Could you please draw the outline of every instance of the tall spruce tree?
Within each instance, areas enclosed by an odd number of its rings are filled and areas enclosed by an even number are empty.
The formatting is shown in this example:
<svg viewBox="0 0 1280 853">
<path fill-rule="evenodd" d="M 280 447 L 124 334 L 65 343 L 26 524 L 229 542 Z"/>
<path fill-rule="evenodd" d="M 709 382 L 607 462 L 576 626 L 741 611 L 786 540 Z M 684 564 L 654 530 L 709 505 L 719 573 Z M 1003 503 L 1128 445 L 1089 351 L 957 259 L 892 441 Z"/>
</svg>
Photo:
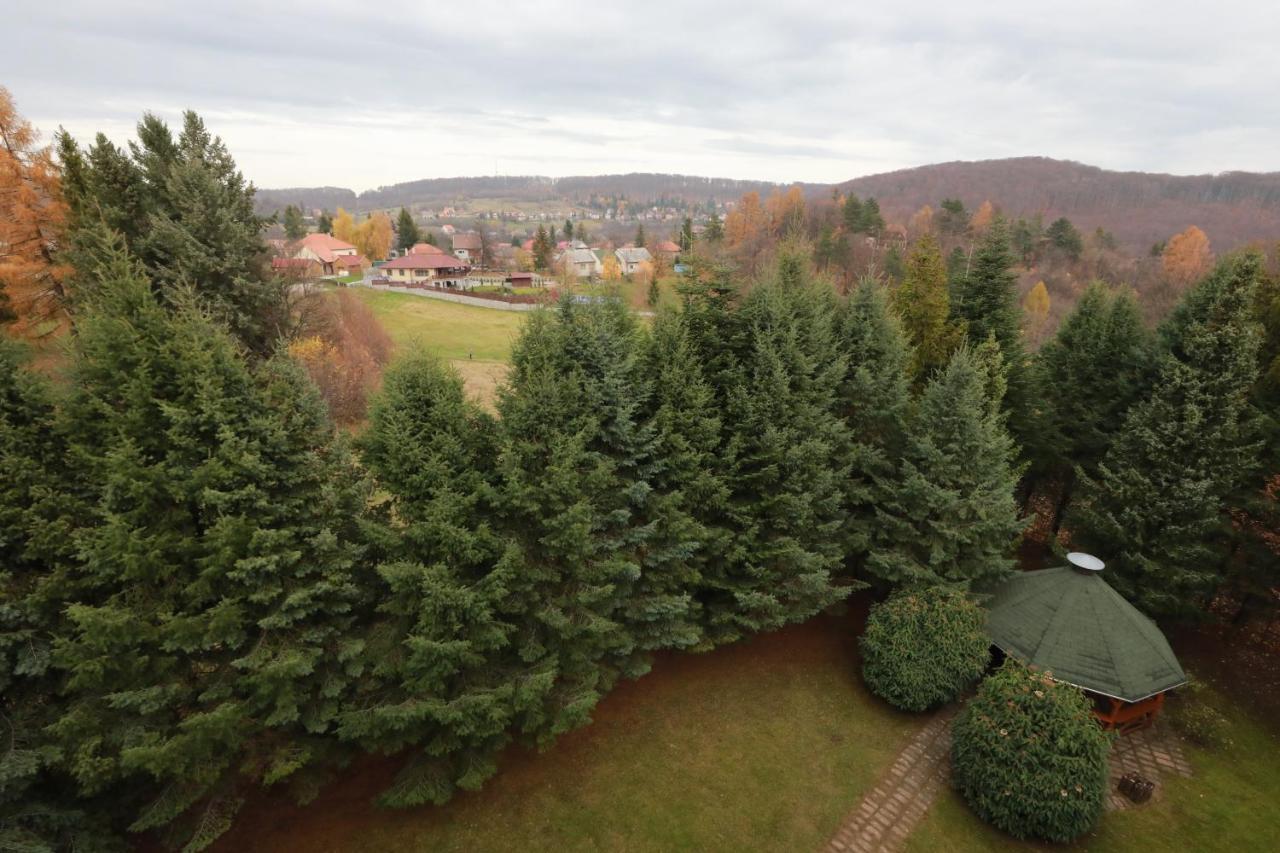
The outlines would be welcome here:
<svg viewBox="0 0 1280 853">
<path fill-rule="evenodd" d="M 277 357 L 251 371 L 234 339 L 204 315 L 192 295 L 171 294 L 172 310 L 161 307 L 142 271 L 117 240 L 100 233 L 96 267 L 77 271 L 92 283 L 77 328 L 71 393 L 61 418 L 73 462 L 83 480 L 80 508 L 68 508 L 75 558 L 64 571 L 66 625 L 53 647 L 52 662 L 61 675 L 66 710 L 50 729 L 81 792 L 88 795 L 134 789 L 151 790 L 148 804 L 130 818 L 132 830 L 162 829 L 170 840 L 199 851 L 228 827 L 249 783 L 293 782 L 305 794 L 344 694 L 360 663 L 362 641 L 353 623 L 368 581 L 360 577 L 357 521 L 367 498 L 362 482 L 333 433 L 317 393 L 297 366 Z"/>
<path fill-rule="evenodd" d="M 963 339 L 964 325 L 950 319 L 950 302 L 946 272 L 939 247 L 932 235 L 926 233 L 913 246 L 908 258 L 905 278 L 893 294 L 893 304 L 912 347 L 911 371 L 915 381 L 921 384 L 935 371 L 944 366 Z"/>
<path fill-rule="evenodd" d="M 519 548 L 500 612 L 516 624 L 512 640 L 527 668 L 516 701 L 519 730 L 543 742 L 588 720 L 592 708 L 620 676 L 640 675 L 647 667 L 639 641 L 628 625 L 628 607 L 641 575 L 641 551 L 650 533 L 643 514 L 652 491 L 652 432 L 639 416 L 648 393 L 638 364 L 635 322 L 620 303 L 577 305 L 566 296 L 555 311 L 531 315 L 515 347 L 510 385 L 499 397 L 502 431 L 500 461 L 502 520 Z"/>
<path fill-rule="evenodd" d="M 289 203 L 284 210 L 282 223 L 287 239 L 296 240 L 303 238 L 307 233 L 301 210 L 296 206 Z"/>
<path fill-rule="evenodd" d="M 807 618 L 847 594 L 833 579 L 843 557 L 840 537 L 845 521 L 843 495 L 850 468 L 848 428 L 836 411 L 838 386 L 847 368 L 836 334 L 834 294 L 828 285 L 808 279 L 808 260 L 784 249 L 772 280 L 752 290 L 733 318 L 707 316 L 705 307 L 690 314 L 697 339 L 705 343 L 707 331 L 723 331 L 727 336 L 706 348 L 720 350 L 709 363 L 730 432 L 722 455 L 730 494 L 730 527 L 734 535 L 734 546 L 705 570 L 703 599 L 709 640 L 719 643 Z M 731 304 L 717 292 L 710 310 L 722 310 Z"/>
<path fill-rule="evenodd" d="M 185 288 L 194 287 L 207 306 L 256 354 L 270 356 L 288 322 L 287 285 L 271 275 L 262 234 L 266 221 L 254 211 L 254 187 L 244 179 L 222 141 L 211 135 L 196 113 L 186 112 L 181 133 L 175 138 L 165 123 L 148 113 L 138 125 L 138 138 L 127 155 L 100 135 L 86 155 L 66 133 L 59 138 L 59 154 L 68 177 L 63 186 L 71 210 L 70 261 L 79 271 L 110 260 L 92 256 L 101 241 L 81 238 L 100 223 L 122 235 L 131 254 L 143 264 L 148 278 L 166 303 Z"/>
<path fill-rule="evenodd" d="M 1003 355 L 1008 387 L 1004 403 L 1009 416 L 1009 428 L 1015 439 L 1025 444 L 1035 435 L 1038 410 L 1030 377 L 1028 361 L 1021 334 L 1021 311 L 1017 297 L 1013 254 L 1010 246 L 1007 221 L 998 215 L 974 252 L 966 274 L 959 279 L 953 293 L 951 308 L 953 317 L 964 324 L 970 345 L 977 347 L 993 335 Z"/>
<path fill-rule="evenodd" d="M 0 337 L 0 491 L 0 848 L 11 850 L 123 850 L 109 823 L 113 803 L 78 800 L 61 769 L 61 752 L 46 731 L 64 709 L 56 671 L 51 663 L 53 641 L 63 628 L 61 613 L 68 591 L 59 571 L 75 556 L 67 520 L 77 509 L 74 470 L 67 459 L 65 436 L 58 423 L 53 390 L 48 382 L 25 367 L 25 356 L 14 342 Z M 115 808 L 127 807 L 128 794 L 116 791 Z"/>
<path fill-rule="evenodd" d="M 1068 501 L 1077 466 L 1092 476 L 1121 426 L 1130 407 L 1148 391 L 1154 354 L 1150 335 L 1143 324 L 1136 302 L 1126 289 L 1113 294 L 1100 282 L 1089 287 L 1050 341 L 1041 348 L 1034 360 L 1034 373 L 1046 414 L 1029 448 L 1032 461 L 1040 473 L 1063 478 L 1063 503 Z"/>
<path fill-rule="evenodd" d="M 879 508 L 880 543 L 867 562 L 867 569 L 882 581 L 895 585 L 944 583 L 979 584 L 1001 578 L 1013 568 L 1012 550 L 1023 527 L 1013 495 L 1020 474 L 1014 463 L 1015 447 L 1005 428 L 998 398 L 1004 381 L 997 348 L 993 344 L 981 352 L 965 346 L 955 352 L 946 368 L 931 379 L 922 395 L 908 433 L 897 489 Z"/>
<path fill-rule="evenodd" d="M 1227 517 L 1225 498 L 1255 467 L 1259 445 L 1251 440 L 1248 397 L 1256 378 L 1260 332 L 1252 310 L 1253 293 L 1261 274 L 1261 258 L 1251 254 L 1224 261 L 1188 295 L 1160 330 L 1167 348 L 1160 360 L 1150 395 L 1133 407 L 1093 478 L 1082 473 L 1082 488 L 1071 521 L 1074 542 L 1108 561 L 1114 586 L 1151 615 L 1184 616 L 1194 613 L 1221 582 Z"/>
<path fill-rule="evenodd" d="M 505 591 L 512 554 L 507 542 L 494 528 L 496 424 L 465 396 L 460 378 L 434 357 L 419 352 L 398 363 L 386 376 L 383 389 L 371 407 L 369 425 L 360 440 L 364 460 L 388 496 L 390 518 L 380 538 L 385 556 L 378 567 L 377 615 L 368 634 L 368 666 L 358 695 L 341 717 L 339 733 L 368 749 L 391 754 L 411 746 L 419 750 L 381 799 L 388 805 L 411 805 L 448 800 L 456 788 L 474 790 L 495 771 L 494 755 L 507 741 L 518 670 L 508 661 L 510 628 L 494 609 Z"/>
<path fill-rule="evenodd" d="M 846 559 L 861 567 L 874 546 L 879 525 L 875 510 L 897 490 L 897 461 L 903 450 L 910 398 L 909 371 L 911 353 L 901 326 L 890 308 L 884 289 L 872 280 L 863 280 L 839 313 L 837 330 L 840 349 L 848 368 L 839 389 L 838 410 L 849 430 L 851 467 L 845 485 L 844 501 L 848 518 L 843 533 Z"/>
<path fill-rule="evenodd" d="M 402 207 L 399 213 L 396 228 L 396 245 L 401 252 L 405 252 L 421 241 L 421 232 L 409 211 Z"/>
<path fill-rule="evenodd" d="M 703 637 L 701 608 L 693 595 L 702 585 L 704 567 L 721 557 L 733 541 L 725 520 L 729 507 L 729 492 L 719 456 L 725 431 L 714 388 L 706 376 L 681 316 L 667 311 L 658 316 L 645 353 L 645 368 L 653 390 L 650 419 L 654 432 L 654 495 L 651 507 L 652 531 L 643 553 L 643 572 L 635 606 L 647 619 L 634 625 L 641 646 L 651 649 L 709 645 Z"/>
</svg>

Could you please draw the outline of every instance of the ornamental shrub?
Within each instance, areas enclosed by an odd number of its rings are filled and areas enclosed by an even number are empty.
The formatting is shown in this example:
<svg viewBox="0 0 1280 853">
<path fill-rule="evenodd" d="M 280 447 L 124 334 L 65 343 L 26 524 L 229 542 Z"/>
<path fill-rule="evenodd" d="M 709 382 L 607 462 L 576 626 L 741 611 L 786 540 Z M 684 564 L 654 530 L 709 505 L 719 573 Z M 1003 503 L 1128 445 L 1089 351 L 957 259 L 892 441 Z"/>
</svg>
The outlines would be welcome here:
<svg viewBox="0 0 1280 853">
<path fill-rule="evenodd" d="M 949 702 L 981 676 L 989 657 L 989 642 L 984 633 L 984 611 L 958 588 L 939 586 L 899 590 L 882 603 L 873 607 L 861 640 L 864 678 L 871 690 L 894 706 L 907 711 L 920 711 Z"/>
<path fill-rule="evenodd" d="M 1102 814 L 1108 781 L 1108 754 L 1112 737 L 1093 718 L 1088 700 L 1079 688 L 1054 682 L 1050 676 L 1011 659 L 983 683 L 976 697 L 969 701 L 953 725 L 952 764 L 956 786 L 979 817 L 1017 838 L 1067 842 L 1090 830 Z"/>
</svg>

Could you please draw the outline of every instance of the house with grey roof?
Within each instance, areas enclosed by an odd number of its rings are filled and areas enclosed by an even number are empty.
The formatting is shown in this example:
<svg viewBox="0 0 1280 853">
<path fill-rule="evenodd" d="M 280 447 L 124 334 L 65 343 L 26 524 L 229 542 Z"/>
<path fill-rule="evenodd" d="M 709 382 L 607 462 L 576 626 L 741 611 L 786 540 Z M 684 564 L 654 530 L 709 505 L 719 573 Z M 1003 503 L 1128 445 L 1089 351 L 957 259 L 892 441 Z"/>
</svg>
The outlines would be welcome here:
<svg viewBox="0 0 1280 853">
<path fill-rule="evenodd" d="M 651 262 L 653 258 L 647 248 L 641 247 L 625 247 L 614 250 L 622 275 L 631 275 L 640 269 L 641 264 Z"/>
</svg>

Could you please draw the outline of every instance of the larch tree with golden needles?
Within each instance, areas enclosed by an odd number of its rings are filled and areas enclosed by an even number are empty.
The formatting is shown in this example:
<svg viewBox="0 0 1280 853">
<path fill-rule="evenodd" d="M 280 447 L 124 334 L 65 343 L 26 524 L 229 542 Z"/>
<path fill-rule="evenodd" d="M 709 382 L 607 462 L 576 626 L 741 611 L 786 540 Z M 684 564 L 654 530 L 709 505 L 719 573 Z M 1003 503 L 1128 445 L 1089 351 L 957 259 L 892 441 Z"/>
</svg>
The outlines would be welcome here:
<svg viewBox="0 0 1280 853">
<path fill-rule="evenodd" d="M 908 230 L 913 235 L 920 235 L 933 232 L 933 225 L 934 211 L 930 205 L 926 204 L 913 214 L 908 221 Z"/>
<path fill-rule="evenodd" d="M 1212 256 L 1209 240 L 1205 232 L 1196 226 L 1192 225 L 1169 240 L 1161 256 L 1162 269 L 1167 279 L 1178 286 L 1186 286 L 1206 275 L 1212 264 Z"/>
<path fill-rule="evenodd" d="M 56 251 L 66 222 L 67 210 L 62 196 L 60 176 L 49 147 L 38 147 L 39 133 L 18 114 L 10 93 L 0 86 L 0 322 L 15 322 L 15 330 L 25 334 L 48 333 L 60 325 L 42 322 L 60 317 L 63 305 L 64 282 L 71 270 L 56 259 Z"/>
<path fill-rule="evenodd" d="M 1043 280 L 1036 283 L 1028 292 L 1023 301 L 1023 305 L 1026 325 L 1026 332 L 1033 345 L 1037 346 L 1042 342 L 1048 323 L 1051 304 L 1051 297 Z"/>
<path fill-rule="evenodd" d="M 971 226 L 976 233 L 982 233 L 989 227 L 993 220 L 996 212 L 994 206 L 990 200 L 984 200 L 972 217 Z"/>
</svg>

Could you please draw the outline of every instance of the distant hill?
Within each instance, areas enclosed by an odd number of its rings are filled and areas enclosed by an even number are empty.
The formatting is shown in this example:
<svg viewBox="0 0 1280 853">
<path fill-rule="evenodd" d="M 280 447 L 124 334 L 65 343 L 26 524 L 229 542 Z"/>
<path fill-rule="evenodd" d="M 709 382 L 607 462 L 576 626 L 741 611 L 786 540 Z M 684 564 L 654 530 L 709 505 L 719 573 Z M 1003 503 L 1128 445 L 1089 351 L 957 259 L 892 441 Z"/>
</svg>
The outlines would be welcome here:
<svg viewBox="0 0 1280 853">
<path fill-rule="evenodd" d="M 1255 240 L 1280 238 L 1280 173 L 1229 172 L 1217 175 L 1181 176 L 1136 172 L 1115 172 L 1068 161 L 1030 157 L 987 161 L 945 163 L 856 178 L 839 185 L 842 190 L 876 198 L 888 221 L 904 222 L 925 203 L 937 208 L 940 199 L 956 196 L 972 211 L 988 198 L 1008 215 L 1042 214 L 1045 224 L 1065 215 L 1083 231 L 1103 226 L 1131 250 L 1140 252 L 1194 223 L 1206 232 L 1217 252 Z"/>
<path fill-rule="evenodd" d="M 1139 253 L 1194 223 L 1205 230 L 1217 252 L 1255 240 L 1280 239 L 1280 173 L 1229 172 L 1217 175 L 1183 176 L 1106 170 L 1069 161 L 1028 157 L 998 160 L 943 163 L 857 178 L 837 185 L 843 191 L 876 197 L 888 221 L 904 222 L 925 203 L 936 208 L 941 198 L 959 197 L 971 211 L 988 199 L 1010 216 L 1042 214 L 1046 225 L 1058 216 L 1067 216 L 1083 231 L 1104 227 L 1129 249 Z M 360 193 L 333 187 L 258 190 L 258 206 L 267 213 L 291 203 L 311 208 L 367 210 L 415 205 L 441 206 L 465 200 L 498 199 L 531 202 L 582 202 L 593 196 L 625 196 L 633 200 L 680 199 L 686 202 L 731 201 L 752 190 L 764 195 L 784 185 L 765 182 L 668 174 L 635 173 L 629 174 L 552 178 L 533 176 L 437 178 L 400 183 Z M 805 184 L 803 189 L 812 197 L 829 195 L 833 185 Z"/>
<path fill-rule="evenodd" d="M 704 202 L 711 198 L 723 201 L 734 200 L 750 190 L 766 194 L 779 186 L 768 182 L 650 173 L 553 178 L 534 176 L 468 177 L 426 179 L 395 184 L 357 194 L 350 190 L 333 188 L 258 189 L 258 208 L 265 212 L 281 209 L 287 204 L 298 204 L 305 208 L 326 208 L 332 211 L 339 205 L 349 209 L 366 210 L 414 205 L 440 206 L 468 199 L 507 199 L 515 201 L 544 202 L 558 201 L 573 202 L 583 201 L 594 195 L 626 197 L 633 200 L 678 199 L 691 203 Z"/>
</svg>

